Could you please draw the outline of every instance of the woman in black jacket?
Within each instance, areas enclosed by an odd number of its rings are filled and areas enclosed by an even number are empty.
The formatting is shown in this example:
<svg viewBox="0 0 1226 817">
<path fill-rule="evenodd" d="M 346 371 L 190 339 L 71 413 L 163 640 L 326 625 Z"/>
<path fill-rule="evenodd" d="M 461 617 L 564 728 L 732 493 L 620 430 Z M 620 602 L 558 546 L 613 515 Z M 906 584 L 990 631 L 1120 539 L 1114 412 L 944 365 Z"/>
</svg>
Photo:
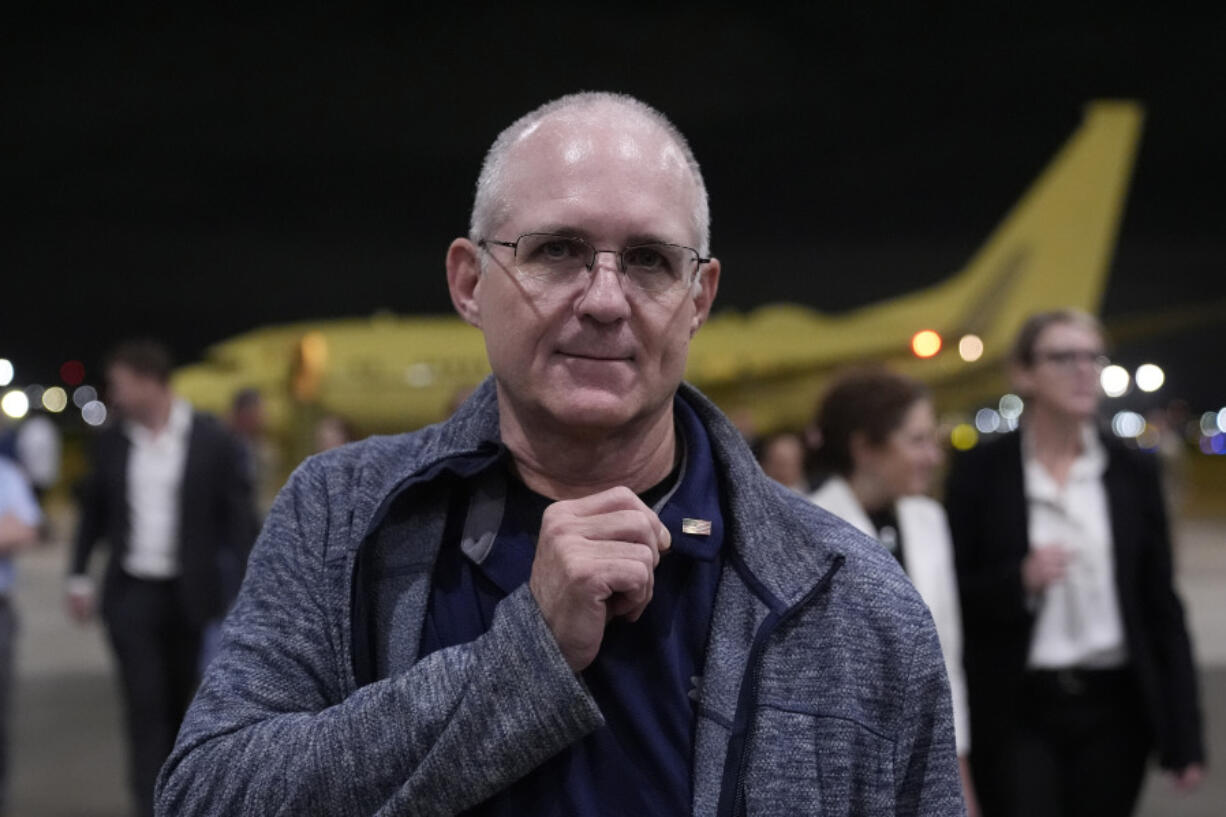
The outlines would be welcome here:
<svg viewBox="0 0 1226 817">
<path fill-rule="evenodd" d="M 1196 678 L 1182 607 L 1173 586 L 1168 526 L 1155 461 L 1098 433 L 1096 423 L 1104 346 L 1102 329 L 1093 317 L 1069 309 L 1032 316 L 1019 334 L 1012 358 L 1013 382 L 1026 401 L 1021 430 L 976 448 L 956 459 L 947 485 L 947 507 L 954 545 L 965 631 L 964 650 L 971 717 L 971 764 L 984 815 L 1128 815 L 1135 805 L 1152 749 L 1181 786 L 1196 786 L 1202 774 L 1203 748 Z"/>
</svg>

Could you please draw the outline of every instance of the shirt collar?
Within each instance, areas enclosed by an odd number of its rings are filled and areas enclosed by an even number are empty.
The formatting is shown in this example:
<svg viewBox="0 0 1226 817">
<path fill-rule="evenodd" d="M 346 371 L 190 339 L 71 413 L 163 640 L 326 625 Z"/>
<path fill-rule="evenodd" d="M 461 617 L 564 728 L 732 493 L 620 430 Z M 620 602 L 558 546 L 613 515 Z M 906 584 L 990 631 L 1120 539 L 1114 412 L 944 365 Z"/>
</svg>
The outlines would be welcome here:
<svg viewBox="0 0 1226 817">
<path fill-rule="evenodd" d="M 192 410 L 190 404 L 181 398 L 174 398 L 166 427 L 156 435 L 143 425 L 132 420 L 125 420 L 124 425 L 125 432 L 132 443 L 148 444 L 167 435 L 176 438 L 185 438 L 191 426 Z"/>
<path fill-rule="evenodd" d="M 652 507 L 671 534 L 671 553 L 703 561 L 716 560 L 723 541 L 724 525 L 720 502 L 720 489 L 710 442 L 699 418 L 683 400 L 674 399 L 674 412 L 683 461 L 676 484 Z M 525 547 L 524 530 L 504 530 L 507 494 L 506 475 L 496 468 L 472 474 L 472 492 L 461 537 L 461 547 L 466 557 L 507 594 L 528 578 L 531 566 L 531 545 Z"/>
<path fill-rule="evenodd" d="M 1105 471 L 1107 464 L 1107 454 L 1093 423 L 1087 422 L 1081 425 L 1079 432 L 1081 443 L 1081 450 L 1070 467 L 1067 483 L 1090 481 L 1099 479 Z M 1060 493 L 1060 487 L 1035 457 L 1033 438 L 1023 431 L 1021 436 L 1023 460 L 1026 479 L 1026 492 L 1033 498 L 1049 498 Z"/>
<path fill-rule="evenodd" d="M 671 552 L 709 562 L 716 558 L 724 537 L 724 525 L 720 502 L 721 494 L 711 446 L 705 428 L 692 408 L 682 399 L 674 399 L 674 412 L 677 422 L 679 441 L 683 446 L 683 465 L 678 483 L 654 508 L 673 538 Z"/>
</svg>

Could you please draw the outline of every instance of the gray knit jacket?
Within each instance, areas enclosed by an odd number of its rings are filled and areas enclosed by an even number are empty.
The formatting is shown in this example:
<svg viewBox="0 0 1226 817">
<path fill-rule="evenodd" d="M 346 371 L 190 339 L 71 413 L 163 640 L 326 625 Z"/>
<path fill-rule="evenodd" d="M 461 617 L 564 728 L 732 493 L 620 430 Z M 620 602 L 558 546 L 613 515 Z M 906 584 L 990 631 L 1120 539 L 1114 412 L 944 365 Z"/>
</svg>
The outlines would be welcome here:
<svg viewBox="0 0 1226 817">
<path fill-rule="evenodd" d="M 501 601 L 490 630 L 473 642 L 437 651 L 391 677 L 361 686 L 355 680 L 352 640 L 355 562 L 360 552 L 382 553 L 371 569 L 395 576 L 396 597 L 380 606 L 395 611 L 384 638 L 415 656 L 446 513 L 448 481 L 438 476 L 451 463 L 472 457 L 498 440 L 497 402 L 488 380 L 450 421 L 411 434 L 374 438 L 308 459 L 280 493 L 254 549 L 239 598 L 225 625 L 221 651 L 208 670 L 157 784 L 157 814 L 166 817 L 201 815 L 454 815 L 489 797 L 604 722 L 595 702 L 563 657 L 526 585 Z M 700 687 L 693 762 L 693 815 L 958 815 L 963 813 L 944 663 L 929 613 L 892 556 L 860 532 L 764 477 L 732 424 L 696 390 L 683 385 L 680 392 L 705 424 L 721 476 L 729 532 Z"/>
</svg>

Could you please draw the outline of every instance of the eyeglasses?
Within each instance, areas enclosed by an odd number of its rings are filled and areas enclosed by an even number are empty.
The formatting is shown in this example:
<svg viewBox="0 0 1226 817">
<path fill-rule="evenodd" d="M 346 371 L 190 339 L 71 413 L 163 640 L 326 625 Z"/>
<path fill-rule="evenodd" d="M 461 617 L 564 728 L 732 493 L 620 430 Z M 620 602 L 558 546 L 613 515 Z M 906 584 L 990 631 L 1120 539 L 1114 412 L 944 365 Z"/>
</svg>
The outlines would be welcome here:
<svg viewBox="0 0 1226 817">
<path fill-rule="evenodd" d="M 633 287 L 649 295 L 657 296 L 672 293 L 690 284 L 700 265 L 711 260 L 700 256 L 697 250 L 682 245 L 660 242 L 638 244 L 619 250 L 600 250 L 580 237 L 548 233 L 525 233 L 512 242 L 481 238 L 477 245 L 488 252 L 491 244 L 513 249 L 516 269 L 523 278 L 545 288 L 563 287 L 578 279 L 584 271 L 591 272 L 600 253 L 611 253 L 618 257 L 620 271 Z"/>
<path fill-rule="evenodd" d="M 1064 369 L 1071 369 L 1081 364 L 1087 364 L 1099 370 L 1106 368 L 1110 363 L 1110 359 L 1106 356 L 1099 352 L 1081 349 L 1061 349 L 1057 350 L 1035 352 L 1035 358 L 1037 363 L 1047 362 Z"/>
</svg>

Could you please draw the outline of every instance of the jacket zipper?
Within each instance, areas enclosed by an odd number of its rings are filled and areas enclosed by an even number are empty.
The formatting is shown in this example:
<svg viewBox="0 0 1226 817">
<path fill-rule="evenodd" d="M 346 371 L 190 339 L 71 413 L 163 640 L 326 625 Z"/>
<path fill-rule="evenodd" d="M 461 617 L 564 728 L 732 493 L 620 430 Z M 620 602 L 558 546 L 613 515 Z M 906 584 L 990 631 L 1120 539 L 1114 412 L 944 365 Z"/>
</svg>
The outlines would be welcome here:
<svg viewBox="0 0 1226 817">
<path fill-rule="evenodd" d="M 845 557 L 840 554 L 835 557 L 834 562 L 814 587 L 798 603 L 778 614 L 770 613 L 760 626 L 752 645 L 745 677 L 742 682 L 742 693 L 739 697 L 738 708 L 747 707 L 743 733 L 737 747 L 738 756 L 734 759 L 738 767 L 731 802 L 724 806 L 723 797 L 726 792 L 721 792 L 719 814 L 729 814 L 735 817 L 745 814 L 744 795 L 744 783 L 747 772 L 748 742 L 753 730 L 756 711 L 755 702 L 761 675 L 761 655 L 772 633 L 828 588 L 835 574 L 844 563 Z M 739 712 L 734 714 L 733 722 L 736 723 Z M 731 740 L 736 741 L 738 736 L 734 734 Z"/>
</svg>

